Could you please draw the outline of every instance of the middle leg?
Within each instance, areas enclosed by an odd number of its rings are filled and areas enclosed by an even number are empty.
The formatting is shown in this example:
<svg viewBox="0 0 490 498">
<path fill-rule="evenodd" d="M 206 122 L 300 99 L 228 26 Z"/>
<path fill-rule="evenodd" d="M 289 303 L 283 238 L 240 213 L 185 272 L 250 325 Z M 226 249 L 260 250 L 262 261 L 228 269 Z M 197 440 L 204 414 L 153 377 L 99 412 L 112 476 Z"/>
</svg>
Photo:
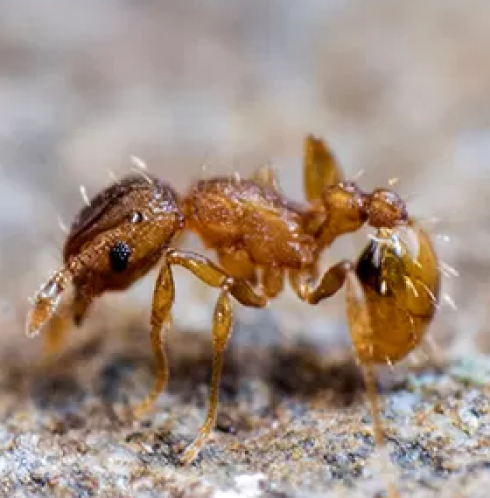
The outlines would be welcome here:
<svg viewBox="0 0 490 498">
<path fill-rule="evenodd" d="M 219 401 L 219 389 L 222 370 L 224 353 L 232 331 L 233 320 L 230 296 L 232 296 L 245 306 L 260 308 L 266 306 L 268 300 L 265 296 L 258 294 L 247 280 L 229 276 L 226 272 L 205 257 L 186 251 L 170 250 L 167 255 L 168 264 L 183 266 L 208 285 L 220 289 L 219 297 L 215 307 L 213 319 L 213 351 L 212 376 L 208 402 L 208 409 L 205 421 L 201 427 L 197 436 L 184 452 L 182 456 L 182 462 L 188 464 L 195 460 L 201 450 L 205 445 L 215 425 Z"/>
<path fill-rule="evenodd" d="M 208 411 L 205 420 L 193 442 L 186 449 L 181 458 L 182 463 L 188 464 L 195 460 L 199 453 L 205 445 L 214 428 L 216 421 L 219 402 L 219 389 L 222 370 L 224 353 L 231 334 L 233 322 L 232 308 L 229 297 L 229 292 L 225 285 L 221 291 L 213 315 L 213 334 L 212 332 L 213 346 L 212 376 L 208 402 Z"/>
</svg>

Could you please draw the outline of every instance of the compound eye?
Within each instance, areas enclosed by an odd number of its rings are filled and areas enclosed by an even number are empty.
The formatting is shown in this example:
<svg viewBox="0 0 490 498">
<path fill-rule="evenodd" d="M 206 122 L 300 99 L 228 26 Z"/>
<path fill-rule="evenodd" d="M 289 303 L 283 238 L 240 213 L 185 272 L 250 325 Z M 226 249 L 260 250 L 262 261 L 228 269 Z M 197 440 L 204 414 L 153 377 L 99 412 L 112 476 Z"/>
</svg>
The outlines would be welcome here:
<svg viewBox="0 0 490 498">
<path fill-rule="evenodd" d="M 129 260 L 131 254 L 131 250 L 128 244 L 121 241 L 117 241 L 112 247 L 109 252 L 110 265 L 113 271 L 118 272 L 122 272 L 127 268 Z"/>
</svg>

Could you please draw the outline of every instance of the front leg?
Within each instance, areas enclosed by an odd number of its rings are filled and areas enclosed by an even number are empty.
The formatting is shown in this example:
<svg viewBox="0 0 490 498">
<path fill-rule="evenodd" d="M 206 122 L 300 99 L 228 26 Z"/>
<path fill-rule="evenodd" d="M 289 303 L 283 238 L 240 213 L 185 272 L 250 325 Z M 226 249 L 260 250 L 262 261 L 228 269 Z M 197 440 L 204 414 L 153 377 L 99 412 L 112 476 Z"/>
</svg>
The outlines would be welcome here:
<svg viewBox="0 0 490 498">
<path fill-rule="evenodd" d="M 165 336 L 171 324 L 171 311 L 174 300 L 174 284 L 170 266 L 166 260 L 161 269 L 156 282 L 154 290 L 151 319 L 151 337 L 152 347 L 156 365 L 156 380 L 153 388 L 147 398 L 134 408 L 133 412 L 135 417 L 139 417 L 146 413 L 152 406 L 160 393 L 165 389 L 168 381 L 168 365 L 167 356 L 165 350 Z"/>
</svg>

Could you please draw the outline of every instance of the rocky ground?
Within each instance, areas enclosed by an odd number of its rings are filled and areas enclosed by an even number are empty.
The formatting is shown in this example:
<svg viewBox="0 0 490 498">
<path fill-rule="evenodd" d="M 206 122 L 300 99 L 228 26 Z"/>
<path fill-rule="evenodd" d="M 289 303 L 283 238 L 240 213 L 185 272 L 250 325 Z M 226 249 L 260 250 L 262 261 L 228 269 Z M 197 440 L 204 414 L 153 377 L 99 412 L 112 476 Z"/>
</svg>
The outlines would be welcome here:
<svg viewBox="0 0 490 498">
<path fill-rule="evenodd" d="M 306 307 L 287 292 L 266 311 L 236 309 L 237 324 L 226 367 L 218 429 L 198 463 L 189 469 L 177 465 L 179 452 L 195 435 L 205 413 L 210 361 L 209 326 L 216 293 L 198 284 L 185 272 L 177 271 L 176 328 L 170 340 L 172 377 L 168 392 L 160 397 L 154 411 L 141 421 L 129 420 L 126 409 L 145 395 L 153 379 L 147 324 L 153 275 L 124 295 L 108 297 L 98 302 L 84 327 L 71 335 L 66 351 L 49 366 L 34 367 L 40 357 L 40 342 L 25 339 L 23 325 L 29 298 L 59 261 L 63 234 L 57 225 L 68 224 L 83 202 L 78 190 L 82 184 L 90 195 L 129 170 L 132 154 L 146 161 L 150 170 L 183 191 L 193 178 L 235 170 L 244 175 L 268 161 L 277 168 L 285 192 L 300 200 L 302 137 L 310 131 L 328 139 L 349 178 L 358 177 L 366 190 L 396 179 L 412 213 L 424 219 L 442 260 L 455 267 L 459 276 L 444 279 L 444 297 L 430 335 L 437 345 L 428 359 L 419 350 L 415 369 L 409 362 L 379 374 L 392 465 L 388 471 L 404 496 L 485 497 L 490 480 L 489 331 L 487 324 L 490 227 L 488 221 L 490 88 L 490 7 L 488 2 L 455 0 L 400 2 L 373 0 L 368 11 L 361 0 L 286 2 L 183 1 L 4 0 L 0 4 L 0 357 L 3 365 L 0 374 L 0 488 L 4 496 L 89 496 L 250 497 L 382 496 L 381 458 L 375 453 L 362 382 L 351 355 L 341 294 L 320 308 Z M 361 236 L 334 246 L 326 264 L 341 256 L 355 257 L 366 237 Z M 200 247 L 191 237 L 185 246 Z"/>
<path fill-rule="evenodd" d="M 0 488 L 4 496 L 117 497 L 251 497 L 382 496 L 384 472 L 395 482 L 403 496 L 484 497 L 489 480 L 490 400 L 488 387 L 490 366 L 487 360 L 455 363 L 440 370 L 426 366 L 403 376 L 386 375 L 381 387 L 391 467 L 383 472 L 382 457 L 374 449 L 370 416 L 363 399 L 363 384 L 355 365 L 344 354 L 330 359 L 309 348 L 249 347 L 234 343 L 228 355 L 222 387 L 222 400 L 217 431 L 197 462 L 190 469 L 179 465 L 180 452 L 192 439 L 205 416 L 211 345 L 199 335 L 175 333 L 170 347 L 172 379 L 167 393 L 161 396 L 153 412 L 137 422 L 128 416 L 128 408 L 144 396 L 152 381 L 151 357 L 144 347 L 135 348 L 142 331 L 131 325 L 115 334 L 103 334 L 105 339 L 94 339 L 57 360 L 55 366 L 39 370 L 26 367 L 4 368 L 1 375 Z M 121 340 L 121 332 L 128 345 L 115 353 L 111 342 Z"/>
</svg>

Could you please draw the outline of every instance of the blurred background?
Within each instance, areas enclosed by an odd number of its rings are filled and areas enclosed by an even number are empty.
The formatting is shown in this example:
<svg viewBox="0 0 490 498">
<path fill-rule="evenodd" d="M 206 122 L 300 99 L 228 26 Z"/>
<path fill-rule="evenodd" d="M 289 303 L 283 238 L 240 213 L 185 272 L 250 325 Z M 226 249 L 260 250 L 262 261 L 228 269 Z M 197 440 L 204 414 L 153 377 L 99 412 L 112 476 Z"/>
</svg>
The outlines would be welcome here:
<svg viewBox="0 0 490 498">
<path fill-rule="evenodd" d="M 490 266 L 490 217 L 488 210 L 490 170 L 490 3 L 482 1 L 445 0 L 401 2 L 390 0 L 352 0 L 311 0 L 299 2 L 252 0 L 165 0 L 84 0 L 1 0 L 0 9 L 0 285 L 1 355 L 12 359 L 40 346 L 24 337 L 23 324 L 29 297 L 59 264 L 64 236 L 59 224 L 68 225 L 83 204 L 80 185 L 91 195 L 131 169 L 131 155 L 146 161 L 149 170 L 184 192 L 190 182 L 205 175 L 236 171 L 245 176 L 266 162 L 276 167 L 284 190 L 293 199 L 302 200 L 301 175 L 302 139 L 309 132 L 328 140 L 349 178 L 364 172 L 359 181 L 366 191 L 398 177 L 397 189 L 408 199 L 411 212 L 425 220 L 442 259 L 458 271 L 459 277 L 444 280 L 445 297 L 433 333 L 445 353 L 489 352 L 487 318 Z M 304 341 L 307 335 L 325 346 L 331 341 L 348 342 L 341 295 L 319 308 L 309 308 L 286 293 L 265 311 L 236 310 L 240 319 L 265 336 L 264 317 L 273 317 L 282 338 Z M 124 295 L 109 296 L 98 302 L 78 338 L 84 339 L 100 318 L 110 316 L 113 329 L 133 314 L 147 327 L 153 280 L 151 276 Z M 178 328 L 208 331 L 215 295 L 184 272 L 176 270 L 177 292 L 175 320 Z M 342 256 L 355 257 L 366 240 L 364 235 L 339 244 L 327 259 L 331 262 Z M 200 247 L 192 237 L 185 244 L 190 248 Z"/>
</svg>

